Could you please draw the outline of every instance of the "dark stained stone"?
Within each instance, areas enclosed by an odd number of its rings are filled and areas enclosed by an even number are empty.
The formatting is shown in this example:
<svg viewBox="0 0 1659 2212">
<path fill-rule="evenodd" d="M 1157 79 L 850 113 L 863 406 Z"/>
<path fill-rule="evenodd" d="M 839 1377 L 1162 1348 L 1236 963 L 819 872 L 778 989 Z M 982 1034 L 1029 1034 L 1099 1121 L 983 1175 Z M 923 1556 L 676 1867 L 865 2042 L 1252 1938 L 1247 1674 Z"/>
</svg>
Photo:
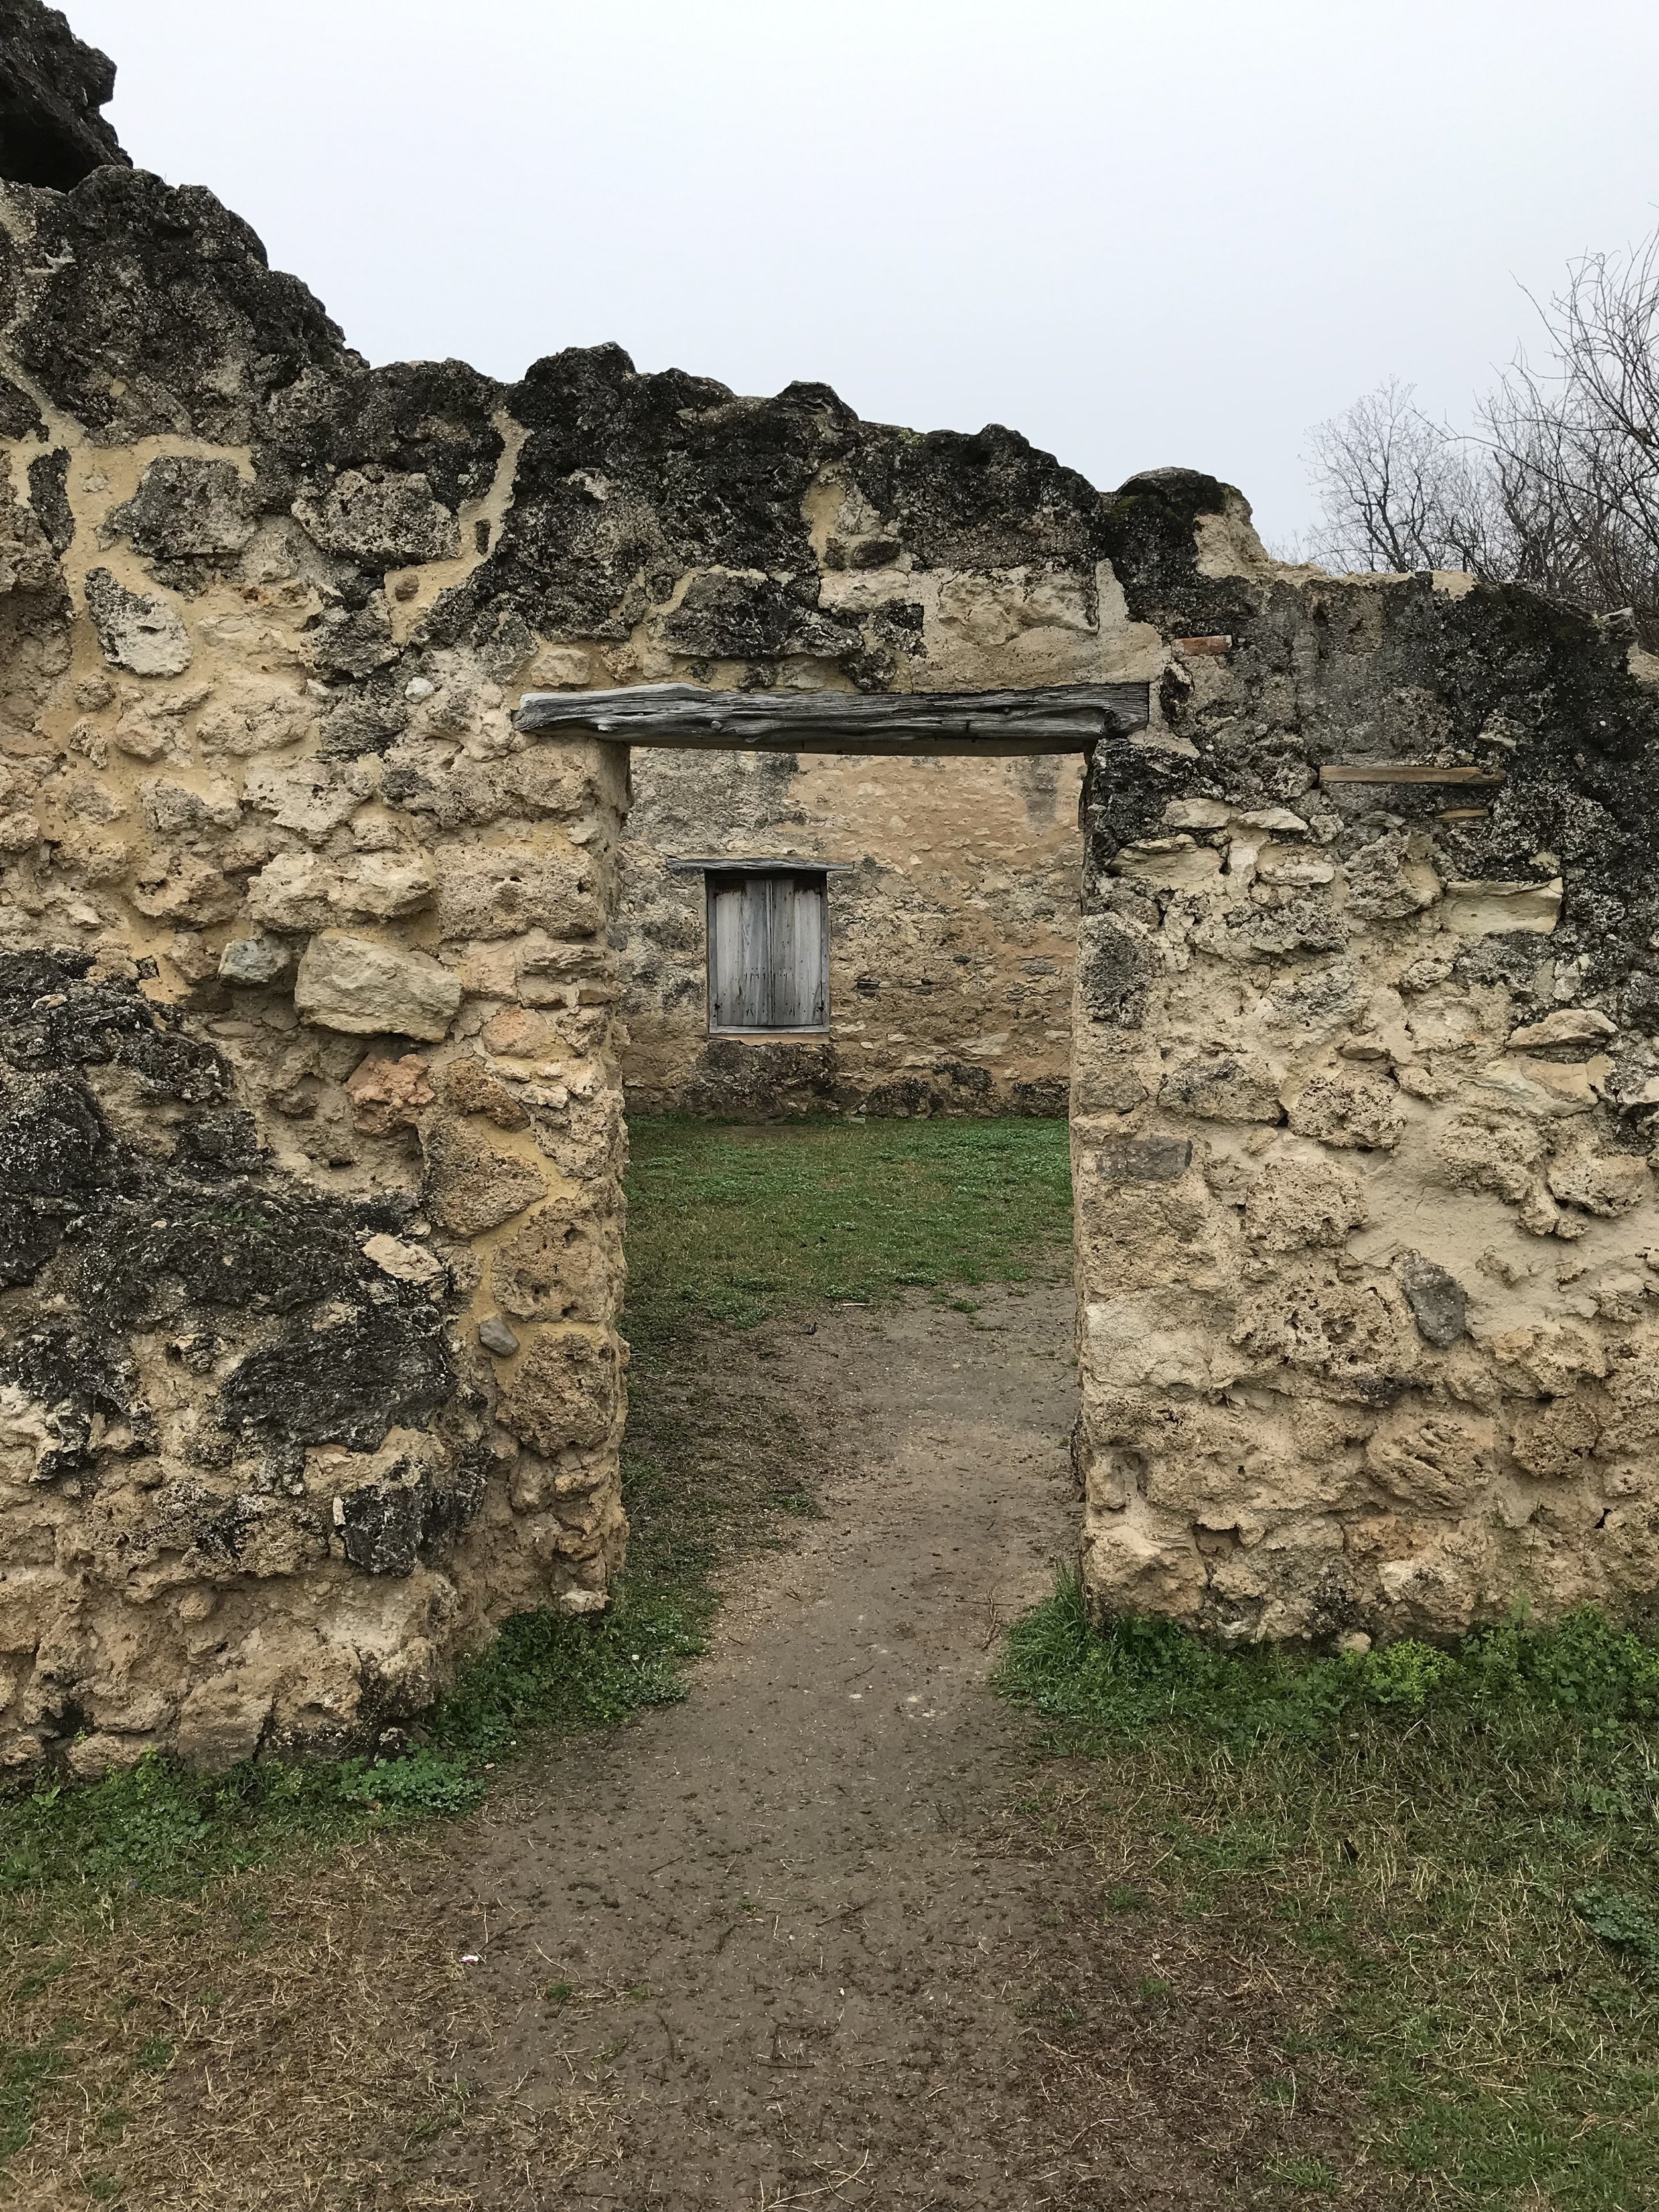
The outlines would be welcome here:
<svg viewBox="0 0 1659 2212">
<path fill-rule="evenodd" d="M 1420 1334 L 1429 1344 L 1443 1350 L 1457 1341 L 1467 1330 L 1467 1294 L 1448 1270 L 1415 1252 L 1403 1254 L 1396 1264 L 1396 1273 Z"/>
<path fill-rule="evenodd" d="M 32 0 L 0 0 L 0 178 L 16 183 L 64 191 L 104 165 L 131 166 L 113 130 L 99 112 L 113 95 L 116 70 L 109 58 L 76 39 L 64 13 Z"/>
<path fill-rule="evenodd" d="M 76 523 L 67 492 L 67 478 L 70 456 L 65 448 L 58 448 L 31 459 L 27 471 L 30 505 L 56 552 L 66 551 L 76 534 Z"/>
<path fill-rule="evenodd" d="M 1193 1148 L 1190 1139 L 1157 1135 L 1136 1139 L 1113 1139 L 1102 1145 L 1096 1156 L 1097 1171 L 1103 1182 L 1127 1184 L 1176 1181 L 1190 1167 Z"/>
</svg>

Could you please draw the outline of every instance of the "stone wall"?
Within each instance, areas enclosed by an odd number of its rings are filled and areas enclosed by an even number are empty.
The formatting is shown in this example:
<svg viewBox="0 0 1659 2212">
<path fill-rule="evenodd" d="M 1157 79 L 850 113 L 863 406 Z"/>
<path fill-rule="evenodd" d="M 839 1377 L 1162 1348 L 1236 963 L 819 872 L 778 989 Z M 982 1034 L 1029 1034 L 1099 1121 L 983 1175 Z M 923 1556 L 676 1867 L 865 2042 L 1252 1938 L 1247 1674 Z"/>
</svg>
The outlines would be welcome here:
<svg viewBox="0 0 1659 2212">
<path fill-rule="evenodd" d="M 256 240 L 208 197 L 106 167 L 68 193 L 9 188 L 0 203 L 6 443 L 0 793 L 0 1739 L 11 1760 L 59 1750 L 83 1773 L 161 1744 L 211 1765 L 271 1745 L 362 1743 L 430 1701 L 454 1652 L 521 1607 L 597 1607 L 620 1556 L 622 1099 L 613 1045 L 615 963 L 605 944 L 625 798 L 625 755 L 580 743 L 526 746 L 507 719 L 516 647 L 430 629 L 433 607 L 477 571 L 500 532 L 519 434 L 482 381 L 459 367 L 368 373 L 299 285 L 266 271 Z"/>
<path fill-rule="evenodd" d="M 111 74 L 48 10 L 8 0 L 0 31 L 29 30 L 0 94 L 0 1756 L 95 1771 L 159 1744 L 211 1765 L 272 1746 L 372 1743 L 428 1702 L 459 1654 L 521 1607 L 599 1607 L 623 1550 L 620 944 L 633 951 L 641 1069 L 682 1052 L 665 1024 L 702 964 L 694 889 L 670 893 L 625 837 L 626 755 L 514 729 L 518 694 L 678 678 L 719 688 L 917 690 L 1151 678 L 1157 711 L 1144 739 L 1100 748 L 1088 771 L 1074 1073 L 1087 1583 L 1097 1607 L 1156 1609 L 1244 1636 L 1448 1632 L 1525 1598 L 1634 1607 L 1655 1588 L 1656 1224 L 1647 1154 L 1659 1093 L 1655 673 L 1619 629 L 1461 579 L 1333 580 L 1267 562 L 1236 493 L 1174 471 L 1106 498 L 1007 430 L 924 436 L 862 422 L 819 385 L 755 401 L 678 372 L 641 377 L 614 347 L 555 355 L 507 386 L 454 362 L 372 368 L 212 195 L 125 167 L 95 115 Z M 842 890 L 843 1034 L 767 1082 L 700 1060 L 718 1103 L 949 1104 L 981 1102 L 1019 1054 L 1047 1103 L 1065 932 L 1059 889 L 1029 896 L 1030 853 L 1059 884 L 1068 793 L 1038 764 L 729 760 L 700 754 L 647 769 L 653 850 L 785 828 L 789 843 L 866 825 Z M 1325 782 L 1321 768 L 1370 760 L 1501 774 L 1491 788 Z M 651 928 L 618 920 L 624 872 Z"/>
<path fill-rule="evenodd" d="M 1629 629 L 1455 576 L 1333 578 L 1267 561 L 1237 494 L 1205 477 L 1170 471 L 1132 481 L 1109 506 L 1109 544 L 1129 609 L 1167 647 L 1153 725 L 1140 740 L 1099 749 L 1091 768 L 1073 1085 L 1084 1404 L 1076 1452 L 1086 1493 L 1084 1578 L 1097 1610 L 1164 1612 L 1235 1638 L 1449 1635 L 1526 1602 L 1547 1615 L 1583 1600 L 1639 1612 L 1659 1587 L 1659 1220 L 1650 1168 L 1659 1104 L 1659 688 Z M 1483 771 L 1486 783 L 1352 782 L 1320 772 L 1364 763 Z"/>
<path fill-rule="evenodd" d="M 822 386 L 754 401 L 678 372 L 641 377 L 615 347 L 556 355 L 507 386 L 454 362 L 368 368 L 314 300 L 209 192 L 131 169 L 96 114 L 113 72 L 33 0 L 7 0 L 0 56 L 0 1758 L 63 1758 L 84 1774 L 161 1745 L 210 1765 L 271 1746 L 371 1743 L 428 1702 L 459 1653 L 521 1607 L 599 1607 L 623 1554 L 622 1121 L 617 909 L 628 759 L 620 749 L 526 740 L 510 720 L 520 692 L 677 678 L 717 685 L 908 689 L 1131 676 L 1097 494 L 1009 431 L 927 437 L 861 422 Z M 1015 910 L 1047 1028 L 1064 927 L 979 882 L 963 1002 L 988 997 L 997 923 Z M 989 1049 L 941 1074 L 940 1030 L 905 1017 L 927 1064 L 917 1079 L 979 1097 Z M 936 901 L 911 921 L 918 989 L 945 935 Z M 735 768 L 703 756 L 674 772 L 726 789 Z M 794 780 L 829 792 L 849 765 L 817 763 Z M 971 791 L 971 763 L 917 770 Z M 973 1037 L 1017 1027 L 974 1003 Z M 877 789 L 916 764 L 859 771 Z"/>
<path fill-rule="evenodd" d="M 988 759 L 635 752 L 629 833 L 623 848 L 618 931 L 629 1042 L 622 1063 L 631 1109 L 734 1114 L 855 1113 L 905 1116 L 940 1113 L 1064 1115 L 1068 1106 L 1073 966 L 1079 901 L 1080 757 Z M 852 873 L 830 877 L 830 1033 L 823 1040 L 710 1039 L 707 1035 L 704 880 L 667 870 L 668 857 L 720 854 L 811 857 L 851 863 Z"/>
</svg>

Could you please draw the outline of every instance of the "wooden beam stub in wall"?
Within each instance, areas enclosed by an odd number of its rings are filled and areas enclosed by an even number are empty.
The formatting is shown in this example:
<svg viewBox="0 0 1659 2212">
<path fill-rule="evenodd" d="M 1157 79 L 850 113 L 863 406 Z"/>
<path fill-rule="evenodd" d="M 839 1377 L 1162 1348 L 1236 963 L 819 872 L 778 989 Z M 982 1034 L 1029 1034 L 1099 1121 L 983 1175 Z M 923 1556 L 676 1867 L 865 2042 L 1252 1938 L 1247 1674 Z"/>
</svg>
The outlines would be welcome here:
<svg viewBox="0 0 1659 2212">
<path fill-rule="evenodd" d="M 1328 765 L 1320 769 L 1321 786 L 1368 784 L 1413 784 L 1459 786 L 1466 788 L 1497 789 L 1505 781 L 1503 775 L 1467 766 L 1443 768 L 1380 762 Z"/>
<path fill-rule="evenodd" d="M 686 749 L 892 755 L 1013 757 L 1081 752 L 1099 739 L 1145 728 L 1150 715 L 1147 684 L 1108 684 L 947 694 L 741 693 L 668 683 L 600 691 L 526 694 L 514 720 L 520 732 L 584 735 L 635 745 Z"/>
</svg>

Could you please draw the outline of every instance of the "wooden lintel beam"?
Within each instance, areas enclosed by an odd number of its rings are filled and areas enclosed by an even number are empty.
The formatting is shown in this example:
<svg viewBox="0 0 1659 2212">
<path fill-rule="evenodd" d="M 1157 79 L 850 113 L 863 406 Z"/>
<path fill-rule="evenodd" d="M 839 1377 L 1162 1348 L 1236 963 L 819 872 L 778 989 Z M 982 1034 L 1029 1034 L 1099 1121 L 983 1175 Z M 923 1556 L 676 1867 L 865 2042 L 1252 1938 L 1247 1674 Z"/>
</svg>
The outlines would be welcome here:
<svg viewBox="0 0 1659 2212">
<path fill-rule="evenodd" d="M 685 684 L 643 685 L 603 691 L 526 694 L 514 718 L 514 727 L 527 733 L 568 733 L 637 745 L 681 749 L 933 756 L 1022 757 L 1082 751 L 1103 738 L 1124 735 L 1147 725 L 1148 687 L 1143 684 L 1111 684 L 951 694 L 762 693 L 720 692 Z"/>
</svg>

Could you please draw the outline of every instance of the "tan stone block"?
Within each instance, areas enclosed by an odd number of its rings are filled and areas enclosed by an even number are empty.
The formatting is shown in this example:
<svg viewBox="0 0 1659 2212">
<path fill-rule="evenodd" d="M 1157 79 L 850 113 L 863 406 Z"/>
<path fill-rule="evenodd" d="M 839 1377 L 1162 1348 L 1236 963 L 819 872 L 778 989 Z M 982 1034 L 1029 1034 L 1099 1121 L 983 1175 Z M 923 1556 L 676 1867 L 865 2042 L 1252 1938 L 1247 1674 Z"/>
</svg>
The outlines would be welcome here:
<svg viewBox="0 0 1659 2212">
<path fill-rule="evenodd" d="M 438 854 L 438 919 L 445 939 L 477 940 L 513 937 L 538 927 L 556 937 L 590 938 L 605 928 L 605 918 L 594 863 L 579 851 L 559 852 L 531 846 L 473 845 L 448 846 Z"/>
<path fill-rule="evenodd" d="M 620 1285 L 620 1271 L 587 1224 L 573 1219 L 558 1207 L 544 1207 L 498 1247 L 492 1261 L 491 1285 L 497 1305 L 518 1320 L 605 1321 Z"/>
<path fill-rule="evenodd" d="M 1230 1387 L 1249 1365 L 1230 1343 L 1232 1301 L 1194 1299 L 1188 1288 L 1178 1287 L 1088 1297 L 1082 1316 L 1085 1389 L 1098 1402 L 1109 1406 L 1121 1394 L 1139 1391 L 1205 1393 Z M 1103 1284 L 1113 1280 L 1109 1269 L 1102 1269 L 1092 1279 Z"/>
<path fill-rule="evenodd" d="M 1439 1638 L 1464 1633 L 1474 1624 L 1477 1612 L 1476 1592 L 1465 1556 L 1462 1557 L 1445 1543 L 1431 1551 L 1380 1563 L 1376 1579 L 1388 1608 L 1380 1626 L 1390 1636 L 1418 1635 Z"/>
<path fill-rule="evenodd" d="M 337 930 L 324 930 L 313 936 L 300 963 L 294 1001 L 296 1012 L 313 1024 L 354 1035 L 401 1035 L 434 1042 L 442 1040 L 462 1000 L 461 981 L 429 955 Z"/>
<path fill-rule="evenodd" d="M 396 1060 L 377 1056 L 365 1057 L 344 1085 L 355 1125 L 362 1133 L 384 1138 L 399 1126 L 418 1127 L 422 1112 L 436 1100 L 427 1064 L 419 1055 L 410 1054 Z"/>
<path fill-rule="evenodd" d="M 1341 1280 L 1328 1265 L 1314 1261 L 1287 1268 L 1271 1280 L 1255 1285 L 1234 1328 L 1233 1339 L 1258 1369 L 1287 1365 L 1304 1371 L 1333 1397 L 1370 1404 L 1394 1394 L 1421 1363 L 1417 1328 L 1397 1284 L 1384 1279 L 1352 1284 Z"/>
<path fill-rule="evenodd" d="M 591 1449 L 609 1439 L 622 1413 L 622 1358 L 617 1340 L 568 1331 L 544 1330 L 533 1336 L 520 1361 L 498 1411 L 501 1425 L 521 1442 L 550 1459 L 568 1449 Z"/>
<path fill-rule="evenodd" d="M 1506 1388 L 1516 1395 L 1557 1396 L 1574 1390 L 1587 1380 L 1600 1380 L 1608 1373 L 1607 1350 L 1598 1337 L 1581 1322 L 1572 1321 L 1520 1327 L 1493 1335 L 1486 1345 Z"/>
<path fill-rule="evenodd" d="M 1383 1491 L 1406 1506 L 1433 1511 L 1461 1510 L 1474 1501 L 1496 1473 L 1498 1437 L 1494 1423 L 1434 1415 L 1424 1420 L 1397 1412 L 1369 1439 L 1364 1457 L 1367 1473 Z"/>
<path fill-rule="evenodd" d="M 1121 1292 L 1174 1285 L 1208 1289 L 1219 1288 L 1228 1280 L 1228 1264 L 1237 1237 L 1234 1215 L 1214 1200 L 1194 1176 L 1180 1182 L 1128 1180 L 1123 1172 L 1123 1152 L 1103 1147 L 1108 1172 L 1102 1175 L 1085 1155 L 1077 1185 L 1077 1234 L 1091 1278 Z M 1160 1143 L 1178 1160 L 1182 1148 L 1179 1140 L 1125 1140 L 1126 1145 Z"/>
<path fill-rule="evenodd" d="M 262 683 L 255 677 L 237 677 L 214 693 L 214 703 L 203 714 L 195 731 L 196 741 L 204 754 L 246 758 L 285 749 L 312 737 L 318 720 L 315 708 L 299 687 Z"/>
<path fill-rule="evenodd" d="M 1161 1108 L 1171 1113 L 1230 1122 L 1278 1124 L 1285 1112 L 1279 1097 L 1279 1078 L 1270 1065 L 1260 1057 L 1245 1052 L 1222 1052 L 1196 1055 L 1179 1060 L 1166 1075 L 1158 1095 Z"/>
<path fill-rule="evenodd" d="M 518 1006 L 508 1006 L 489 1018 L 482 1030 L 480 1040 L 491 1054 L 525 1060 L 542 1060 L 563 1054 L 567 1048 L 562 1033 L 545 1014 Z"/>
<path fill-rule="evenodd" d="M 156 857 L 141 866 L 131 897 L 134 908 L 149 919 L 204 927 L 234 917 L 242 908 L 242 891 L 215 866 L 192 854 Z"/>
<path fill-rule="evenodd" d="M 1127 1513 L 1086 1519 L 1079 1565 L 1091 1616 L 1101 1625 L 1118 1617 L 1156 1613 L 1179 1620 L 1194 1620 L 1200 1609 L 1206 1580 L 1205 1564 L 1189 1530 L 1157 1517 Z"/>
<path fill-rule="evenodd" d="M 1553 1062 L 1539 1057 L 1524 1056 L 1496 1062 L 1479 1071 L 1473 1080 L 1480 1090 L 1541 1119 L 1553 1119 L 1588 1112 L 1595 1105 L 1598 1095 L 1597 1080 L 1610 1071 L 1610 1062 Z"/>
<path fill-rule="evenodd" d="M 1189 890 L 1218 890 L 1222 860 L 1212 848 L 1195 846 L 1190 836 L 1182 836 L 1143 842 L 1123 848 L 1111 862 L 1111 872 L 1149 889 Z"/>
<path fill-rule="evenodd" d="M 252 1670 L 232 1670 L 198 1684 L 187 1696 L 181 1709 L 173 1747 L 178 1757 L 188 1765 L 216 1773 L 254 1755 L 271 1713 L 273 1693 L 270 1681 Z"/>
<path fill-rule="evenodd" d="M 1290 1103 L 1289 1120 L 1292 1131 L 1334 1146 L 1364 1149 L 1391 1149 L 1397 1145 L 1407 1124 L 1395 1085 L 1381 1078 L 1343 1075 L 1314 1078 Z"/>
<path fill-rule="evenodd" d="M 1632 1212 L 1653 1198 L 1653 1183 L 1645 1157 L 1618 1152 L 1598 1152 L 1587 1148 L 1577 1148 L 1552 1160 L 1547 1173 L 1547 1186 L 1554 1198 L 1601 1218 L 1614 1218 Z"/>
<path fill-rule="evenodd" d="M 1515 1458 L 1528 1473 L 1537 1478 L 1559 1480 L 1579 1477 L 1589 1471 L 1589 1464 L 1601 1441 L 1601 1427 L 1594 1408 L 1581 1397 L 1569 1396 L 1551 1401 L 1539 1413 L 1523 1415 L 1515 1425 L 1510 1446 Z"/>
<path fill-rule="evenodd" d="M 476 1055 L 465 1054 L 450 1062 L 443 1074 L 445 1102 L 458 1113 L 481 1115 L 505 1131 L 528 1127 L 530 1117 L 514 1094 Z"/>
<path fill-rule="evenodd" d="M 1435 1140 L 1434 1160 L 1441 1180 L 1455 1190 L 1492 1191 L 1510 1203 L 1521 1203 L 1534 1188 L 1545 1158 L 1545 1138 L 1534 1122 L 1477 1110 L 1460 1113 Z"/>
<path fill-rule="evenodd" d="M 626 772 L 613 757 L 625 749 L 577 741 L 536 739 L 524 750 L 501 765 L 501 785 L 532 815 L 569 820 L 589 811 L 618 811 L 626 802 L 623 786 Z"/>
<path fill-rule="evenodd" d="M 58 856 L 61 863 L 84 884 L 102 884 L 118 882 L 128 871 L 135 850 L 126 839 L 112 831 L 78 827 L 58 842 Z"/>
<path fill-rule="evenodd" d="M 1534 1024 L 1517 1027 L 1509 1036 L 1506 1049 L 1521 1054 L 1547 1053 L 1562 1046 L 1600 1042 L 1616 1034 L 1617 1025 L 1608 1016 L 1596 1009 L 1562 1008 Z"/>
<path fill-rule="evenodd" d="M 1559 922 L 1565 884 L 1559 878 L 1544 884 L 1488 881 L 1455 881 L 1446 883 L 1442 927 L 1457 934 L 1469 937 L 1520 931 L 1543 934 L 1552 933 Z"/>
<path fill-rule="evenodd" d="M 1340 1246 L 1351 1231 L 1368 1220 L 1368 1208 L 1363 1188 L 1356 1175 L 1330 1161 L 1285 1158 L 1268 1161 L 1251 1187 L 1244 1204 L 1243 1224 L 1246 1237 L 1265 1252 L 1284 1255 L 1312 1247 Z"/>
<path fill-rule="evenodd" d="M 546 1177 L 532 1161 L 496 1149 L 453 1121 L 441 1121 L 427 1127 L 423 1134 L 429 1196 L 436 1218 L 455 1235 L 471 1237 L 499 1225 L 547 1194 Z"/>
<path fill-rule="evenodd" d="M 1425 841 L 1415 833 L 1395 831 L 1361 848 L 1346 865 L 1346 911 L 1370 921 L 1404 920 L 1432 906 L 1441 895 L 1441 881 L 1428 860 Z"/>
</svg>

